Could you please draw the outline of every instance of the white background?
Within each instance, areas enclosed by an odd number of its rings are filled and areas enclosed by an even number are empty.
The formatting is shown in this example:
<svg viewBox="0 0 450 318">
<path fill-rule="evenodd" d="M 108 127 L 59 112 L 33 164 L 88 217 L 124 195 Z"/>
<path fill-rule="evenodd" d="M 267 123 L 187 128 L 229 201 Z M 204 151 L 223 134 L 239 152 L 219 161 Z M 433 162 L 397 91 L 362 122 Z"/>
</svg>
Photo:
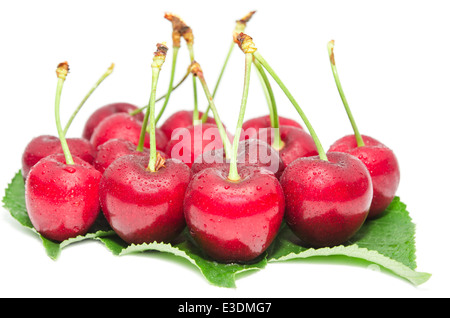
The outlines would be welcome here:
<svg viewBox="0 0 450 318">
<path fill-rule="evenodd" d="M 448 7 L 444 1 L 163 1 L 110 1 L 3 1 L 0 5 L 0 70 L 1 188 L 5 188 L 20 166 L 22 151 L 33 136 L 56 133 L 53 110 L 56 85 L 55 71 L 57 63 L 68 60 L 71 70 L 63 91 L 61 116 L 64 122 L 98 78 L 113 61 L 116 66 L 114 72 L 96 91 L 76 118 L 68 136 L 79 136 L 86 119 L 96 108 L 108 103 L 123 101 L 145 106 L 149 98 L 151 78 L 150 64 L 157 42 L 165 41 L 171 46 L 171 24 L 163 18 L 165 12 L 172 12 L 181 16 L 194 31 L 196 57 L 212 90 L 229 46 L 236 20 L 252 10 L 258 10 L 245 31 L 252 37 L 259 51 L 274 68 L 305 111 L 325 148 L 341 136 L 352 132 L 331 73 L 326 46 L 334 38 L 336 62 L 344 89 L 361 132 L 379 139 L 396 152 L 401 168 L 401 183 L 397 193 L 406 204 L 416 226 L 417 270 L 434 274 L 428 282 L 418 287 L 389 274 L 372 270 L 366 266 L 357 266 L 317 259 L 270 264 L 264 270 L 240 277 L 235 289 L 218 288 L 209 284 L 192 265 L 177 258 L 163 255 L 145 256 L 141 255 L 113 256 L 100 242 L 92 241 L 71 245 L 64 249 L 56 262 L 48 259 L 38 237 L 22 227 L 3 208 L 0 214 L 0 297 L 357 297 L 448 297 L 449 271 L 449 176 L 448 116 L 450 83 Z M 242 92 L 244 56 L 236 47 L 215 101 L 223 121 L 234 131 Z M 267 107 L 257 76 L 253 73 L 246 118 L 267 114 Z M 164 119 L 174 111 L 193 107 L 191 80 L 173 94 Z M 280 115 L 301 120 L 280 90 L 275 87 Z M 188 66 L 189 52 L 182 41 L 176 79 L 181 78 Z M 171 52 L 161 73 L 158 97 L 166 91 L 170 72 Z M 203 92 L 199 85 L 200 109 L 207 107 Z"/>
</svg>

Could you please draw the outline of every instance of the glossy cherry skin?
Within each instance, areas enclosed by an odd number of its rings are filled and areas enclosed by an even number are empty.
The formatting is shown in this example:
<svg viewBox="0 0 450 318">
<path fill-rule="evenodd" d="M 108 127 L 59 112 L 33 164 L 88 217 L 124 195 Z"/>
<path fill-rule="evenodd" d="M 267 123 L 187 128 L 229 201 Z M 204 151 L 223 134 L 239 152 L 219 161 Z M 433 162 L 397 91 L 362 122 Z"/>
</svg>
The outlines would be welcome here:
<svg viewBox="0 0 450 318">
<path fill-rule="evenodd" d="M 280 180 L 285 195 L 286 205 L 286 222 L 295 234 L 307 245 L 314 247 L 329 247 L 341 244 L 347 241 L 360 229 L 367 217 L 372 199 L 373 190 L 370 175 L 366 167 L 355 157 L 345 153 L 331 152 L 327 154 L 328 161 L 322 160 L 317 156 L 297 159 L 286 168 Z"/>
<path fill-rule="evenodd" d="M 102 210 L 106 219 L 115 232 L 128 244 L 136 244 L 156 242 L 169 242 L 182 232 L 185 227 L 185 221 L 183 213 L 183 203 L 185 192 L 189 182 L 191 174 L 190 170 L 185 164 L 178 160 L 169 159 L 165 160 L 165 166 L 154 172 L 147 170 L 149 157 L 140 155 L 126 155 L 115 160 L 104 172 L 100 185 L 100 199 Z"/>
<path fill-rule="evenodd" d="M 121 103 L 112 103 L 101 107 L 94 111 L 90 116 L 86 122 L 81 136 L 89 141 L 95 129 L 102 120 L 111 115 L 117 113 L 126 113 L 128 114 L 139 108 L 133 104 L 120 102 Z M 142 112 L 141 112 L 133 116 L 137 119 L 141 121 L 143 120 L 144 116 Z"/>
<path fill-rule="evenodd" d="M 22 174 L 24 178 L 26 178 L 31 168 L 41 159 L 55 153 L 63 153 L 60 140 L 59 138 L 51 135 L 42 135 L 32 139 L 27 145 L 22 155 Z M 73 156 L 79 157 L 90 164 L 92 164 L 96 156 L 96 151 L 92 144 L 87 140 L 83 138 L 66 138 L 67 142 Z"/>
<path fill-rule="evenodd" d="M 117 138 L 129 140 L 137 146 L 139 142 L 143 122 L 124 112 L 111 115 L 101 121 L 99 125 L 95 129 L 90 140 L 94 147 L 96 148 L 110 139 L 117 139 Z M 163 133 L 158 129 L 155 130 L 156 140 L 156 149 L 163 151 L 167 143 L 167 139 Z M 145 135 L 144 147 L 149 148 L 150 146 L 150 136 L 147 132 Z"/>
<path fill-rule="evenodd" d="M 245 131 L 251 129 L 258 131 L 259 129 L 270 128 L 272 127 L 270 117 L 270 115 L 266 115 L 258 117 L 247 120 L 243 123 L 242 128 Z M 291 126 L 303 129 L 302 125 L 296 121 L 292 119 L 284 117 L 278 116 L 279 122 L 279 126 Z"/>
<path fill-rule="evenodd" d="M 167 144 L 164 152 L 171 158 L 179 159 L 191 167 L 197 157 L 206 151 L 209 151 L 213 149 L 220 149 L 224 147 L 216 124 L 210 124 L 206 123 L 175 130 L 171 140 Z M 230 141 L 234 138 L 229 134 L 227 134 Z"/>
<path fill-rule="evenodd" d="M 193 111 L 180 110 L 174 113 L 164 121 L 162 125 L 159 127 L 166 136 L 169 141 L 172 136 L 173 131 L 178 128 L 186 128 L 193 125 Z M 215 124 L 215 119 L 209 115 L 205 123 Z M 204 113 L 199 112 L 199 121 Z"/>
<path fill-rule="evenodd" d="M 31 222 L 36 230 L 46 238 L 57 241 L 63 241 L 67 239 L 86 234 L 96 219 L 100 211 L 99 198 L 99 186 L 101 174 L 89 164 L 77 157 L 73 157 L 75 165 L 66 165 L 64 154 L 54 154 L 44 158 L 31 168 L 25 184 L 25 192 L 26 206 Z"/>
<path fill-rule="evenodd" d="M 205 169 L 193 176 L 186 193 L 184 205 L 184 211 L 187 225 L 193 238 L 206 254 L 213 259 L 220 262 L 249 262 L 261 255 L 270 245 L 276 236 L 283 219 L 285 205 L 283 191 L 277 178 L 270 172 L 263 168 L 247 166 L 240 166 L 239 171 L 241 178 L 238 182 L 228 181 L 228 169 L 212 168 Z"/>
<path fill-rule="evenodd" d="M 329 151 L 340 152 L 345 152 L 355 156 L 362 161 L 369 171 L 372 179 L 373 187 L 373 197 L 368 218 L 372 219 L 382 214 L 390 204 L 395 196 L 400 180 L 400 173 L 398 161 L 393 151 L 377 140 L 368 136 L 361 136 L 366 146 L 358 147 L 354 135 L 349 135 L 343 137 L 330 146 Z"/>
<path fill-rule="evenodd" d="M 149 148 L 144 148 L 142 152 L 136 150 L 136 145 L 129 140 L 121 139 L 111 139 L 100 145 L 97 149 L 97 154 L 96 158 L 93 163 L 93 165 L 99 172 L 103 173 L 106 169 L 113 161 L 122 156 L 132 154 L 148 156 L 149 154 Z M 166 157 L 164 153 L 164 159 Z"/>
<path fill-rule="evenodd" d="M 280 126 L 279 129 L 280 135 L 280 139 L 284 142 L 284 146 L 278 150 L 282 159 L 286 166 L 298 158 L 318 155 L 317 148 L 310 134 L 307 133 L 304 129 L 292 126 Z M 260 139 L 269 144 L 273 144 L 273 138 L 274 128 L 262 128 L 257 131 L 253 130 L 248 130 L 241 134 L 241 139 L 252 138 Z"/>
<path fill-rule="evenodd" d="M 280 156 L 278 151 L 277 151 L 264 141 L 257 139 L 247 139 L 239 142 L 237 157 L 238 166 L 244 165 L 249 166 L 253 166 L 265 168 L 275 174 L 278 179 L 282 174 L 286 166 Z M 202 154 L 197 157 L 191 168 L 192 173 L 195 174 L 204 169 L 214 167 L 218 167 L 229 168 L 229 160 L 226 159 L 224 148 L 220 149 L 209 151 Z"/>
</svg>

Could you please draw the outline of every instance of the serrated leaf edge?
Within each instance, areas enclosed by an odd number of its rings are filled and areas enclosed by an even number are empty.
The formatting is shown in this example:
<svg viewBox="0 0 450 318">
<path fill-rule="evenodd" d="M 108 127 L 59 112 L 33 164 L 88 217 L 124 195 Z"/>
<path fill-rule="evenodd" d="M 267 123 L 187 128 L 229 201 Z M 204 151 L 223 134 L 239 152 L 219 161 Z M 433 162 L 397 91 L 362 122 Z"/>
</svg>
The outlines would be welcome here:
<svg viewBox="0 0 450 318">
<path fill-rule="evenodd" d="M 189 260 L 193 264 L 198 267 L 194 259 L 193 259 L 185 252 L 176 247 L 169 243 L 163 243 L 155 241 L 151 243 L 133 244 L 129 245 L 125 248 L 118 254 L 119 256 L 151 250 L 153 250 L 170 253 L 174 255 L 183 257 Z"/>
<path fill-rule="evenodd" d="M 268 262 L 267 259 L 267 255 L 256 264 L 263 264 L 263 266 L 243 266 L 239 269 L 232 272 L 229 276 L 229 280 L 227 280 L 225 284 L 218 284 L 218 282 L 210 278 L 210 275 L 197 263 L 196 259 L 192 257 L 187 253 L 179 248 L 169 243 L 164 243 L 155 241 L 151 243 L 133 244 L 129 245 L 121 251 L 118 255 L 119 256 L 152 250 L 161 252 L 170 253 L 176 256 L 181 257 L 187 260 L 196 267 L 207 280 L 213 285 L 221 287 L 234 288 L 236 287 L 235 283 L 236 275 L 245 272 L 255 271 L 260 270 L 266 266 Z M 216 261 L 210 260 L 212 264 L 220 265 Z M 231 263 L 229 264 L 224 264 L 227 266 L 233 266 L 237 264 Z"/>
<path fill-rule="evenodd" d="M 366 248 L 359 247 L 356 243 L 352 245 L 348 246 L 339 245 L 339 246 L 315 249 L 311 248 L 305 251 L 298 253 L 293 253 L 277 258 L 270 259 L 269 263 L 279 262 L 294 259 L 300 259 L 317 256 L 323 256 L 340 255 L 362 259 L 379 265 L 401 277 L 406 279 L 416 286 L 425 283 L 431 276 L 431 274 L 424 272 L 418 272 L 413 270 L 407 266 L 397 261 L 385 256 L 374 250 L 370 250 Z"/>
<path fill-rule="evenodd" d="M 121 256 L 129 254 L 143 252 L 151 250 L 174 254 L 176 256 L 181 257 L 187 260 L 196 267 L 209 282 L 214 285 L 217 285 L 217 283 L 209 279 L 209 275 L 198 264 L 196 260 L 190 256 L 184 251 L 173 245 L 169 243 L 163 243 L 155 241 L 151 243 L 133 244 L 129 245 L 121 251 L 118 255 Z M 218 286 L 225 287 L 235 287 L 235 275 L 243 272 L 258 269 L 256 268 L 244 268 L 235 272 L 231 275 L 232 280 L 231 285 L 224 286 L 220 285 Z"/>
</svg>

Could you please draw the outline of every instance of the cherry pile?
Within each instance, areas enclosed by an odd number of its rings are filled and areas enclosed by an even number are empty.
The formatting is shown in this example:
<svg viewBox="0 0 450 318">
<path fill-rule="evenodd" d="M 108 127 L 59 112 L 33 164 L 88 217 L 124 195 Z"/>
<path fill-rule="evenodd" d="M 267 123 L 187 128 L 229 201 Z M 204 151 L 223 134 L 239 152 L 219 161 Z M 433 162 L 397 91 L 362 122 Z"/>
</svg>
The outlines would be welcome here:
<svg viewBox="0 0 450 318">
<path fill-rule="evenodd" d="M 87 119 L 81 138 L 65 138 L 70 124 L 90 94 L 113 70 L 113 64 L 84 99 L 63 129 L 60 118 L 60 98 L 69 67 L 66 61 L 57 66 L 57 88 L 55 100 L 55 119 L 58 136 L 37 136 L 26 146 L 22 159 L 22 174 L 25 181 L 26 206 L 31 221 L 36 230 L 48 239 L 59 241 L 86 234 L 101 213 L 119 237 L 129 244 L 160 242 L 169 243 L 187 227 L 191 236 L 206 255 L 219 262 L 248 262 L 261 255 L 274 240 L 284 221 L 307 247 L 329 247 L 341 244 L 350 239 L 368 219 L 379 217 L 395 197 L 400 177 L 398 163 L 393 151 L 374 138 L 360 134 L 342 89 L 335 64 L 334 41 L 327 43 L 333 76 L 354 132 L 337 140 L 326 153 L 307 117 L 290 92 L 257 49 L 251 37 L 243 32 L 255 11 L 236 22 L 232 44 L 213 93 L 209 89 L 200 64 L 195 60 L 192 29 L 174 14 L 165 14 L 165 18 L 172 23 L 173 58 L 169 88 L 164 97 L 156 98 L 159 75 L 169 50 L 165 43 L 158 43 L 152 62 L 152 86 L 148 104 L 144 108 L 127 103 L 113 103 L 99 108 Z M 214 97 L 231 51 L 237 45 L 245 55 L 244 86 L 235 133 L 230 133 L 221 120 L 214 102 Z M 266 94 L 269 114 L 244 121 L 252 66 L 256 69 Z M 172 113 L 161 125 L 157 124 L 168 104 L 171 93 L 190 75 L 194 92 L 194 108 Z M 267 73 L 278 84 L 302 119 L 303 125 L 293 119 L 279 116 Z M 191 59 L 187 74 L 178 85 L 174 85 L 174 76 L 181 39 L 185 39 Z M 198 110 L 198 83 L 208 100 L 208 108 L 203 112 Z M 156 103 L 164 98 L 164 104 L 157 115 Z"/>
</svg>

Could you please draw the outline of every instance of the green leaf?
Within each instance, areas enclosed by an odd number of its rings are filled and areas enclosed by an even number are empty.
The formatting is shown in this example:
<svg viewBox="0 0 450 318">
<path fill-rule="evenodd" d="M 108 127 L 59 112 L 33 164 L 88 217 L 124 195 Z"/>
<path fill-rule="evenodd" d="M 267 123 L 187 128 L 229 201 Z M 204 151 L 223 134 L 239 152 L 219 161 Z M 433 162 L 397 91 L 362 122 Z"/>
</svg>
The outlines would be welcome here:
<svg viewBox="0 0 450 318">
<path fill-rule="evenodd" d="M 264 256 L 253 262 L 248 264 L 223 264 L 210 259 L 201 251 L 186 231 L 175 241 L 179 243 L 156 243 L 158 242 L 139 244 L 133 244 L 129 245 L 117 237 L 112 236 L 101 238 L 100 239 L 114 254 L 119 256 L 136 253 L 149 252 L 160 252 L 169 253 L 175 256 L 185 259 L 197 268 L 201 273 L 211 284 L 223 287 L 235 287 L 236 274 L 254 270 L 260 270 L 266 266 L 267 261 Z"/>
<path fill-rule="evenodd" d="M 368 249 L 377 251 L 381 254 L 400 262 L 412 269 L 416 269 L 415 229 L 415 225 L 411 219 L 404 203 L 403 204 L 397 196 L 381 217 L 373 220 L 368 220 L 358 233 L 352 238 L 349 244 L 354 243 L 360 247 L 364 247 Z"/>
<path fill-rule="evenodd" d="M 15 175 L 5 191 L 5 195 L 2 201 L 5 207 L 10 213 L 12 217 L 25 227 L 36 233 L 41 239 L 47 255 L 52 259 L 56 260 L 60 254 L 62 248 L 70 244 L 89 239 L 98 239 L 105 236 L 111 235 L 115 235 L 115 232 L 105 227 L 105 221 L 99 218 L 86 235 L 68 239 L 62 242 L 57 242 L 48 239 L 38 233 L 33 226 L 30 220 L 26 209 L 24 180 L 20 171 Z"/>
<path fill-rule="evenodd" d="M 427 281 L 432 276 L 427 273 L 417 272 L 404 264 L 388 257 L 374 250 L 370 250 L 366 248 L 359 247 L 358 244 L 354 244 L 346 246 L 342 245 L 330 248 L 321 248 L 317 249 L 311 248 L 298 248 L 296 252 L 286 247 L 283 254 L 281 250 L 277 251 L 279 255 L 275 257 L 270 258 L 268 262 L 277 262 L 295 259 L 301 259 L 320 256 L 330 256 L 339 255 L 357 259 L 365 260 L 371 263 L 379 265 L 399 276 L 409 281 L 415 285 L 419 285 Z"/>
<path fill-rule="evenodd" d="M 22 225 L 33 230 L 33 226 L 30 220 L 26 209 L 25 200 L 25 195 L 24 180 L 20 171 L 15 174 L 15 175 L 5 191 L 5 195 L 2 201 L 6 209 L 9 210 L 11 215 Z"/>
<path fill-rule="evenodd" d="M 340 246 L 329 248 L 321 248 L 317 249 L 304 247 L 300 241 L 286 225 L 283 226 L 275 241 L 270 248 L 268 259 L 269 263 L 320 256 L 342 255 L 350 258 L 364 260 L 381 266 L 400 277 L 406 279 L 415 285 L 421 284 L 427 281 L 431 275 L 427 273 L 423 273 L 414 271 L 416 267 L 415 256 L 415 226 L 410 217 L 405 205 L 397 196 L 381 217 L 373 220 L 367 220 L 363 226 L 351 240 Z"/>
<path fill-rule="evenodd" d="M 396 197 L 384 214 L 375 220 L 368 220 L 351 240 L 340 246 L 316 249 L 303 246 L 299 239 L 295 236 L 286 224 L 283 225 L 274 241 L 267 251 L 252 263 L 244 264 L 225 264 L 209 259 L 195 243 L 186 230 L 173 244 L 155 242 L 147 244 L 129 245 L 117 236 L 111 229 L 101 214 L 97 221 L 87 234 L 59 242 L 49 240 L 39 234 L 33 227 L 26 210 L 24 184 L 22 176 L 19 170 L 8 186 L 3 199 L 4 207 L 9 210 L 12 217 L 25 227 L 30 229 L 40 236 L 48 256 L 56 260 L 64 247 L 70 244 L 84 240 L 92 239 L 101 241 L 109 251 L 118 256 L 140 253 L 144 253 L 149 256 L 158 253 L 165 253 L 171 255 L 176 259 L 183 259 L 198 269 L 203 276 L 213 285 L 224 287 L 234 287 L 237 274 L 248 271 L 263 269 L 267 264 L 312 257 L 328 257 L 336 255 L 347 256 L 350 265 L 355 264 L 360 260 L 378 265 L 416 285 L 426 282 L 432 276 L 428 273 L 416 272 L 415 227 L 404 204 Z"/>
</svg>

